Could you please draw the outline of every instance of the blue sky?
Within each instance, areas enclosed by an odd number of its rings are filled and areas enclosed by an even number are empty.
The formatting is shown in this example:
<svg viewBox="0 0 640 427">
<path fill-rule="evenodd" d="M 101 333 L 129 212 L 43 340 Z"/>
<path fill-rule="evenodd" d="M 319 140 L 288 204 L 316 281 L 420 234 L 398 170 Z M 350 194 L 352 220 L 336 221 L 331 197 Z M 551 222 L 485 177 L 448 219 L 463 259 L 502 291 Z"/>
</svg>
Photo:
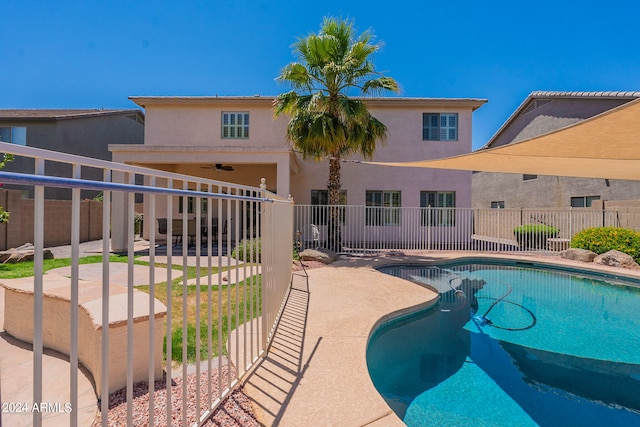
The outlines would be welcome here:
<svg viewBox="0 0 640 427">
<path fill-rule="evenodd" d="M 474 114 L 473 148 L 483 146 L 527 95 L 535 90 L 578 91 L 640 90 L 640 35 L 637 29 L 640 18 L 640 3 L 636 0 L 584 1 L 542 0 L 527 2 L 500 0 L 446 2 L 426 0 L 395 2 L 359 1 L 200 1 L 67 1 L 0 0 L 0 53 L 0 108 L 136 108 L 128 96 L 209 95 L 275 95 L 288 89 L 274 80 L 283 66 L 294 60 L 291 47 L 297 38 L 317 31 L 324 15 L 354 19 L 356 30 L 372 29 L 385 48 L 373 58 L 377 69 L 396 79 L 402 88 L 401 97 L 485 97 L 489 102 Z"/>
</svg>

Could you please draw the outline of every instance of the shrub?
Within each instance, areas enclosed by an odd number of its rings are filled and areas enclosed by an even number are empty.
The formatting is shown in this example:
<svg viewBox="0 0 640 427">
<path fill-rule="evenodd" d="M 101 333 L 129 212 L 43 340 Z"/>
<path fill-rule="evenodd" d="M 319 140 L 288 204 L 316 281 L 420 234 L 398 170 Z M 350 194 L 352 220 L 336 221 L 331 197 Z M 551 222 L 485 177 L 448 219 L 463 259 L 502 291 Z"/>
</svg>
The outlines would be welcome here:
<svg viewBox="0 0 640 427">
<path fill-rule="evenodd" d="M 256 239 L 242 240 L 237 247 L 233 249 L 232 253 L 232 257 L 247 262 L 252 260 L 256 262 L 261 262 L 261 242 L 259 238 Z M 245 261 L 245 253 L 247 258 Z"/>
<path fill-rule="evenodd" d="M 9 219 L 10 213 L 3 208 L 5 207 L 0 206 L 0 223 L 7 223 Z M 5 165 L 10 162 L 14 160 L 14 155 L 5 153 L 3 156 L 3 158 L 0 162 L 0 169 L 4 168 Z"/>
<path fill-rule="evenodd" d="M 559 233 L 559 229 L 555 228 L 555 227 L 543 224 L 526 224 L 521 226 L 515 227 L 513 231 L 517 241 L 521 247 L 530 248 L 546 248 L 547 240 L 549 238 L 553 238 L 557 237 Z"/>
<path fill-rule="evenodd" d="M 633 257 L 636 262 L 640 262 L 640 233 L 636 232 L 632 230 L 618 227 L 593 227 L 585 229 L 574 235 L 571 241 L 571 247 L 585 249 L 589 250 L 597 254 L 601 254 L 611 250 L 617 250 Z"/>
<path fill-rule="evenodd" d="M 143 214 L 141 213 L 135 212 L 134 221 L 134 234 L 140 235 L 142 232 L 143 218 Z"/>
</svg>

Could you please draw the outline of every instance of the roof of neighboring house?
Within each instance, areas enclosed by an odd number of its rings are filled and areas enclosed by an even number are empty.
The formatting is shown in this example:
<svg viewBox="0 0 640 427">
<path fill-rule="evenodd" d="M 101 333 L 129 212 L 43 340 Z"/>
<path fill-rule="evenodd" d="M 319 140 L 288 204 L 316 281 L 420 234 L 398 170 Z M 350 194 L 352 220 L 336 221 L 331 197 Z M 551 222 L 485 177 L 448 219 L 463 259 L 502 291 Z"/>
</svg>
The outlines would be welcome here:
<svg viewBox="0 0 640 427">
<path fill-rule="evenodd" d="M 241 102 L 248 102 L 271 105 L 276 96 L 267 96 L 256 95 L 252 96 L 132 96 L 128 98 L 141 107 L 146 107 L 152 104 L 160 105 L 161 104 L 209 104 L 213 103 L 230 104 Z M 372 105 L 378 105 L 402 107 L 425 105 L 444 106 L 467 107 L 475 110 L 485 104 L 488 100 L 477 98 L 424 98 L 402 97 L 389 97 L 363 98 L 353 97 L 357 99 L 362 99 Z"/>
<path fill-rule="evenodd" d="M 534 91 L 523 101 L 489 140 L 480 150 L 490 148 L 495 140 L 499 137 L 504 130 L 509 127 L 514 120 L 522 113 L 530 107 L 535 100 L 559 98 L 564 99 L 622 99 L 631 100 L 640 98 L 640 91 L 594 91 L 590 92 L 546 91 Z"/>
<path fill-rule="evenodd" d="M 142 119 L 144 116 L 142 111 L 138 109 L 122 109 L 118 110 L 92 109 L 0 109 L 0 120 L 42 121 L 45 120 L 58 120 L 84 118 L 110 115 L 133 114 L 140 115 Z"/>
</svg>

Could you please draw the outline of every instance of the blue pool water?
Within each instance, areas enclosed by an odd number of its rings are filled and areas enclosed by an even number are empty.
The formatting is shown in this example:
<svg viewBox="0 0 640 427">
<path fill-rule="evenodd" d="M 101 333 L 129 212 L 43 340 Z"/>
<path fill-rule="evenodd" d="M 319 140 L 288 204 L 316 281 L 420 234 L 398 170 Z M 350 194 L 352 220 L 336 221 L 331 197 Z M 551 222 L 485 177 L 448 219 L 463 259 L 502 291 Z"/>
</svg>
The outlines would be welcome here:
<svg viewBox="0 0 640 427">
<path fill-rule="evenodd" d="M 640 426 L 640 286 L 611 277 L 586 276 L 582 273 L 507 265 L 475 263 L 442 265 L 438 268 L 412 265 L 385 267 L 381 271 L 436 288 L 440 293 L 440 302 L 434 307 L 386 322 L 372 334 L 367 351 L 367 361 L 371 377 L 377 389 L 408 426 Z"/>
</svg>

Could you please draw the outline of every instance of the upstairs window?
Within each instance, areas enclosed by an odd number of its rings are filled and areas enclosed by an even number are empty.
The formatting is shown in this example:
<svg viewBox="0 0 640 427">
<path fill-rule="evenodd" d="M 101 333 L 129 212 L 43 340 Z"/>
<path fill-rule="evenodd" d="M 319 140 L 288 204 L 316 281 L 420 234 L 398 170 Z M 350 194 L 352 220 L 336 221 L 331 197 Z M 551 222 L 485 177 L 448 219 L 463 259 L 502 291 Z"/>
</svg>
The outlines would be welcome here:
<svg viewBox="0 0 640 427">
<path fill-rule="evenodd" d="M 422 226 L 455 226 L 455 208 L 456 204 L 454 191 L 420 191 L 420 208 L 437 208 L 435 209 L 422 209 Z"/>
<path fill-rule="evenodd" d="M 5 142 L 26 146 L 26 127 L 0 127 L 0 141 Z"/>
<path fill-rule="evenodd" d="M 505 207 L 505 202 L 503 201 L 494 201 L 490 202 L 490 207 L 493 209 L 504 209 Z"/>
<path fill-rule="evenodd" d="M 458 113 L 423 113 L 423 141 L 458 141 Z"/>
<path fill-rule="evenodd" d="M 538 175 L 534 174 L 523 174 L 523 181 L 526 181 L 533 180 L 537 179 Z"/>
<path fill-rule="evenodd" d="M 401 191 L 368 191 L 366 193 L 366 225 L 373 226 L 400 226 L 400 221 Z"/>
<path fill-rule="evenodd" d="M 222 139 L 249 139 L 249 112 L 222 112 Z"/>
</svg>

